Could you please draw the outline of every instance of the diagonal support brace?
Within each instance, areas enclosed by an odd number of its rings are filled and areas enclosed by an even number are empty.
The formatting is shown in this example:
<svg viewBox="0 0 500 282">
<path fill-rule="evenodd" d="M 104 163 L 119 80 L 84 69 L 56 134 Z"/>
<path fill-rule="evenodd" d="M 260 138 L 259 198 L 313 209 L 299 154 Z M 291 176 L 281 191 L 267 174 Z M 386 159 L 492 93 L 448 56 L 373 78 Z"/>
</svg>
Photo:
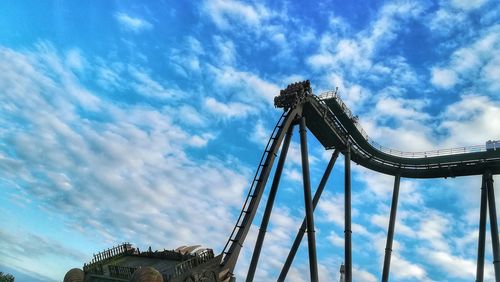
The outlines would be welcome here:
<svg viewBox="0 0 500 282">
<path fill-rule="evenodd" d="M 485 182 L 487 189 L 487 196 L 489 205 L 490 225 L 491 236 L 492 244 L 493 262 L 495 274 L 495 281 L 500 281 L 500 250 L 498 229 L 498 225 L 497 220 L 495 199 L 493 185 L 493 179 L 490 171 L 485 172 Z"/>
<path fill-rule="evenodd" d="M 304 219 L 294 241 L 282 270 L 278 279 L 278 282 L 284 282 L 295 256 L 298 249 L 305 233 L 306 229 L 306 217 Z M 336 149 L 333 154 L 326 168 L 319 185 L 315 193 L 313 200 L 313 210 L 315 209 L 318 203 L 322 193 L 325 187 L 332 170 L 337 159 L 340 151 Z"/>
<path fill-rule="evenodd" d="M 382 282 L 387 282 L 389 278 L 390 267 L 392 248 L 394 233 L 396 217 L 398 201 L 400 181 L 400 175 L 396 175 L 395 178 L 393 194 L 391 206 L 390 217 L 388 231 L 386 246 L 385 251 L 384 263 L 383 267 Z"/>
</svg>

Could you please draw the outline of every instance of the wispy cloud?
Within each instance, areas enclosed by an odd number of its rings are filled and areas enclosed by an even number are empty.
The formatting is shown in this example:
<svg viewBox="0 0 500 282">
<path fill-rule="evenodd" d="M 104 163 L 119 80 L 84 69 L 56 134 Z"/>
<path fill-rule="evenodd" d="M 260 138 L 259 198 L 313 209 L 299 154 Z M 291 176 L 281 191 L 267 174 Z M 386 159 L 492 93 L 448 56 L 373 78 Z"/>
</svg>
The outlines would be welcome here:
<svg viewBox="0 0 500 282">
<path fill-rule="evenodd" d="M 470 0 L 472 1 L 464 0 L 453 0 L 449 3 L 454 7 L 460 9 L 466 10 L 467 11 L 477 9 L 484 5 L 488 0 Z"/>
<path fill-rule="evenodd" d="M 20 192 L 26 192 L 32 197 L 42 199 L 44 208 L 50 213 L 67 215 L 68 224 L 82 231 L 97 234 L 112 244 L 118 241 L 149 242 L 174 247 L 188 242 L 199 243 L 217 248 L 222 244 L 231 227 L 229 221 L 220 226 L 219 219 L 231 213 L 232 208 L 239 205 L 248 174 L 247 168 L 237 163 L 228 164 L 224 161 L 209 155 L 205 160 L 193 160 L 185 153 L 186 149 L 204 146 L 215 137 L 210 131 L 191 134 L 171 121 L 169 111 L 142 105 L 121 107 L 100 98 L 99 108 L 107 111 L 105 116 L 97 112 L 91 116 L 79 111 L 86 101 L 96 99 L 95 94 L 79 85 L 78 77 L 70 75 L 71 69 L 64 66 L 63 60 L 57 51 L 45 48 L 23 53 L 7 49 L 0 51 L 0 65 L 9 68 L 0 78 L 0 86 L 6 90 L 2 96 L 1 111 L 9 114 L 9 123 L 2 122 L 2 140 L 9 145 L 8 155 L 0 158 L 1 166 L 17 163 L 16 173 L 9 170 L 2 170 L 2 183 L 30 183 L 20 185 Z M 162 232 L 148 233 L 139 232 L 146 226 L 155 226 Z M 84 94 L 87 99 L 74 99 L 72 94 L 79 95 Z M 22 257 L 27 255 L 15 251 L 11 256 Z M 68 78 L 61 82 L 55 79 L 56 75 Z M 39 67 L 49 59 L 52 65 Z M 77 87 L 83 88 L 80 92 L 68 91 Z M 36 144 L 29 140 L 37 139 Z"/>
<path fill-rule="evenodd" d="M 240 22 L 252 26 L 258 26 L 262 20 L 269 16 L 269 13 L 264 6 L 257 6 L 239 1 L 235 0 L 226 1 L 224 0 L 208 0 L 203 2 L 203 7 L 216 25 L 220 28 L 227 29 Z"/>
<path fill-rule="evenodd" d="M 453 71 L 448 69 L 444 69 L 434 68 L 431 71 L 431 82 L 436 86 L 447 89 L 453 87 L 458 81 L 457 74 Z"/>
<path fill-rule="evenodd" d="M 41 279 L 52 280 L 56 281 L 65 274 L 65 270 L 57 267 L 57 263 L 66 265 L 68 268 L 71 264 L 78 263 L 89 256 L 80 251 L 66 246 L 57 240 L 34 234 L 27 230 L 0 230 L 0 264 L 7 265 L 13 268 L 19 269 L 24 272 L 32 274 Z M 52 257 L 59 257 L 58 261 L 53 261 Z"/>
<path fill-rule="evenodd" d="M 131 66 L 128 67 L 128 72 L 134 79 L 131 85 L 134 90 L 139 94 L 148 97 L 153 97 L 161 99 L 176 98 L 183 95 L 181 90 L 169 89 L 162 83 L 152 78 L 150 74 L 146 70 Z"/>
<path fill-rule="evenodd" d="M 213 98 L 210 97 L 205 99 L 204 104 L 208 111 L 226 118 L 243 117 L 247 115 L 253 111 L 253 108 L 247 105 L 240 103 L 236 102 L 222 103 Z"/>
<path fill-rule="evenodd" d="M 149 22 L 144 19 L 138 17 L 134 17 L 122 12 L 118 12 L 114 14 L 115 19 L 119 22 L 119 23 L 125 30 L 137 33 L 148 30 L 151 30 L 154 26 Z"/>
<path fill-rule="evenodd" d="M 471 39 L 471 43 L 460 47 L 453 51 L 450 57 L 442 67 L 433 67 L 431 70 L 431 82 L 435 85 L 444 88 L 451 88 L 457 85 L 464 85 L 474 81 L 476 86 L 493 93 L 500 90 L 500 84 L 496 78 L 500 67 L 500 52 L 498 51 L 500 46 L 500 25 L 495 25 L 486 29 L 476 37 Z"/>
</svg>

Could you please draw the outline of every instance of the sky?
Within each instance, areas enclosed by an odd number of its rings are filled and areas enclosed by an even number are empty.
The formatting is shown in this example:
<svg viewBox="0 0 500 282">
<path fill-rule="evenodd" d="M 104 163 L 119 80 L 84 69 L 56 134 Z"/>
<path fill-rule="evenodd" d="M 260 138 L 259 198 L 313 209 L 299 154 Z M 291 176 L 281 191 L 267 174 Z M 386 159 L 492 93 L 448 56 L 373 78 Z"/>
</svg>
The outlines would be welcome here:
<svg viewBox="0 0 500 282">
<path fill-rule="evenodd" d="M 338 87 L 340 95 L 372 139 L 384 146 L 408 152 L 477 145 L 500 138 L 500 4 L 492 0 L 408 1 L 243 1 L 221 0 L 180 1 L 7 1 L 0 1 L 0 223 L 0 271 L 14 274 L 21 281 L 61 281 L 68 269 L 83 266 L 96 252 L 127 241 L 142 249 L 174 249 L 179 246 L 200 244 L 221 252 L 237 218 L 266 142 L 282 111 L 273 107 L 273 98 L 289 83 L 309 79 L 316 94 Z M 402 179 L 391 267 L 391 281 L 469 281 L 474 280 L 479 216 L 480 176 L 426 180 Z M 353 273 L 355 281 L 378 281 L 381 275 L 393 182 L 393 177 L 352 165 Z M 298 133 L 295 131 L 256 275 L 256 281 L 275 281 L 302 220 L 304 212 Z M 343 258 L 343 157 L 339 158 L 315 214 L 320 281 L 335 281 Z M 309 134 L 309 150 L 313 193 L 331 155 Z M 236 267 L 238 280 L 245 277 L 262 214 L 262 202 Z M 288 277 L 290 281 L 308 281 L 309 275 L 306 240 L 304 240 Z M 490 236 L 487 232 L 485 281 L 493 281 Z"/>
</svg>

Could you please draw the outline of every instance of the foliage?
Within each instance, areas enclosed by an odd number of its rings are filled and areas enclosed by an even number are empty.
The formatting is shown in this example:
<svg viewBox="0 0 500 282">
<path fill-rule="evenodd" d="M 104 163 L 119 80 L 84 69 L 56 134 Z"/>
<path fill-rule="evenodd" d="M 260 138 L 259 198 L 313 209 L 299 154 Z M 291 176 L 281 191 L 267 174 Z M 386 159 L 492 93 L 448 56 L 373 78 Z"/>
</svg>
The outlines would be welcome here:
<svg viewBox="0 0 500 282">
<path fill-rule="evenodd" d="M 13 275 L 9 274 L 4 274 L 4 273 L 0 271 L 0 282 L 14 282 L 15 279 Z"/>
</svg>

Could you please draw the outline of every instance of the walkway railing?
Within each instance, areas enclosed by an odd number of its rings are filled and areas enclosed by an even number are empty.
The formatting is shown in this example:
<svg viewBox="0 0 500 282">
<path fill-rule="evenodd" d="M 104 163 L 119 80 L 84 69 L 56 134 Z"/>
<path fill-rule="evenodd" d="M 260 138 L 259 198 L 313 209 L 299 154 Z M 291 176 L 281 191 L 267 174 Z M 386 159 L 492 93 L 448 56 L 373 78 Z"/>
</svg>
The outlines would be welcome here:
<svg viewBox="0 0 500 282">
<path fill-rule="evenodd" d="M 190 259 L 184 261 L 172 267 L 167 270 L 162 272 L 166 281 L 170 281 L 172 278 L 179 277 L 186 273 L 192 269 L 204 263 L 205 263 L 214 258 L 214 254 L 212 249 L 207 249 L 196 255 Z"/>
<path fill-rule="evenodd" d="M 347 106 L 342 100 L 338 94 L 337 90 L 335 91 L 328 91 L 317 96 L 317 100 L 324 103 L 326 102 L 324 101 L 333 99 L 353 123 L 357 129 L 367 142 L 376 149 L 387 154 L 400 157 L 411 158 L 421 158 L 439 156 L 479 152 L 483 152 L 487 149 L 485 145 L 479 145 L 462 147 L 447 149 L 442 149 L 425 151 L 415 152 L 407 152 L 389 148 L 381 145 L 369 137 L 359 122 L 357 116 L 353 115 L 351 111 Z M 324 106 L 328 107 L 325 103 L 324 105 Z"/>
<path fill-rule="evenodd" d="M 89 262 L 84 264 L 83 268 L 84 272 L 89 272 L 97 274 L 102 274 L 103 271 L 102 266 L 103 263 L 115 257 L 125 254 L 129 254 L 134 252 L 135 250 L 130 243 L 123 243 L 123 244 L 116 246 L 93 255 L 93 259 Z"/>
</svg>

